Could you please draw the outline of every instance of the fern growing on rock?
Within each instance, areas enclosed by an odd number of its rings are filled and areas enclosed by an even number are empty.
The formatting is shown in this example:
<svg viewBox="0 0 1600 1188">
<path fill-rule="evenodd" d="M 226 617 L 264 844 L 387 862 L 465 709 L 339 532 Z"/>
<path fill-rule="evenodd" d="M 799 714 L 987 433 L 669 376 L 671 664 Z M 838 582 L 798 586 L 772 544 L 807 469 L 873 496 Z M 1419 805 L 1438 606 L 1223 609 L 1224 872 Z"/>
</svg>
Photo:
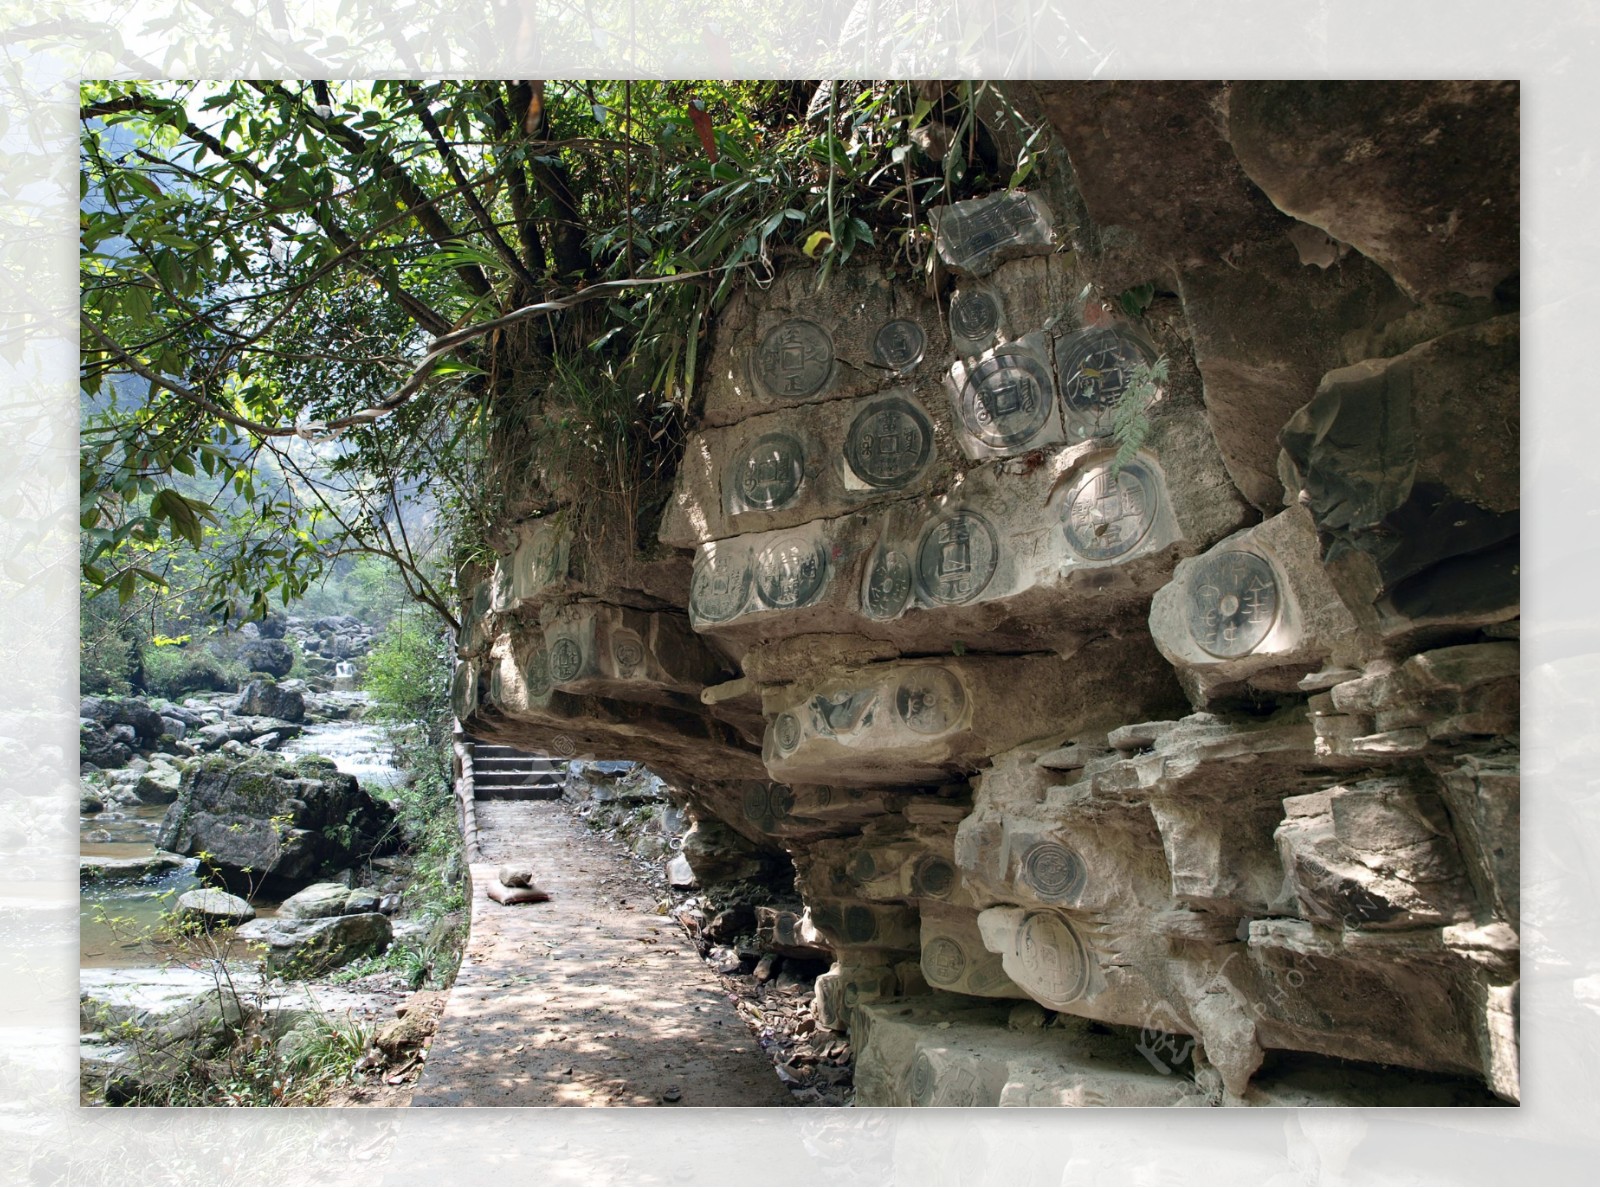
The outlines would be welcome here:
<svg viewBox="0 0 1600 1188">
<path fill-rule="evenodd" d="M 1132 460 L 1148 436 L 1150 429 L 1149 412 L 1164 394 L 1169 368 L 1167 357 L 1163 354 L 1152 363 L 1142 359 L 1133 366 L 1126 386 L 1120 396 L 1113 412 L 1113 436 L 1117 449 L 1110 468 L 1113 478 Z"/>
</svg>

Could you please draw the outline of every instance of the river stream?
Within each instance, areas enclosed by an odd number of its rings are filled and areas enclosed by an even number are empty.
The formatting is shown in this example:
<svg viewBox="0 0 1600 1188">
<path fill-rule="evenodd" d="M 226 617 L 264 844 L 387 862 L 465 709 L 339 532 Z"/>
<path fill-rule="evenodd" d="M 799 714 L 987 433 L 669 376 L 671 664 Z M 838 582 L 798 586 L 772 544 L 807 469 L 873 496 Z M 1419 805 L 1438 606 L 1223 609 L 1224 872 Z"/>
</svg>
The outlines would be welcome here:
<svg viewBox="0 0 1600 1188">
<path fill-rule="evenodd" d="M 135 882 L 102 882 L 82 886 L 80 897 L 80 968 L 147 966 L 160 963 L 173 953 L 154 936 L 164 913 L 171 910 L 180 894 L 201 884 L 192 858 L 180 869 L 163 876 Z M 402 773 L 395 768 L 380 725 L 352 719 L 308 726 L 302 735 L 284 744 L 278 753 L 290 759 L 309 754 L 324 755 L 374 793 L 402 779 Z M 156 853 L 155 840 L 167 806 L 109 806 L 106 812 L 80 817 L 80 854 L 84 857 L 146 858 Z M 251 900 L 259 916 L 275 916 L 278 903 L 257 898 Z M 348 703 L 365 706 L 365 694 L 336 695 Z"/>
</svg>

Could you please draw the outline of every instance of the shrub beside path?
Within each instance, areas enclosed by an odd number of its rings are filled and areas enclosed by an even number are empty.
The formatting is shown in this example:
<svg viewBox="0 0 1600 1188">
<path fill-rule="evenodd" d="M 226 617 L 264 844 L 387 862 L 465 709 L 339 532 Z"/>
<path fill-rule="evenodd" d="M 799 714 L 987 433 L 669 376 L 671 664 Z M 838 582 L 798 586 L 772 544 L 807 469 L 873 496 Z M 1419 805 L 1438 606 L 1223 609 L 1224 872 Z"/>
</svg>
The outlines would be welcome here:
<svg viewBox="0 0 1600 1188">
<path fill-rule="evenodd" d="M 732 1006 L 726 992 L 678 926 L 655 912 L 655 893 L 638 879 L 621 853 L 583 827 L 560 801 L 490 801 L 477 804 L 483 861 L 472 865 L 471 930 L 460 968 L 411 1103 L 415 1106 L 773 1106 L 793 1104 L 771 1063 Z M 553 896 L 545 903 L 503 906 L 485 894 L 502 862 L 531 862 L 537 883 Z"/>
</svg>

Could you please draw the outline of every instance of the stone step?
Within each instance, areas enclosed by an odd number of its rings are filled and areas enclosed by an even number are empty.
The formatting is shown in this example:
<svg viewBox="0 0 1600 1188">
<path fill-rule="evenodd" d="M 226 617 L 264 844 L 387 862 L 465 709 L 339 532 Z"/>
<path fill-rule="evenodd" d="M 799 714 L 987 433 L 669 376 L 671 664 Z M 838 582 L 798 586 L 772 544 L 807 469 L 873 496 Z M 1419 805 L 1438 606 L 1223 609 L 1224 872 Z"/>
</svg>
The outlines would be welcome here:
<svg viewBox="0 0 1600 1188">
<path fill-rule="evenodd" d="M 481 769 L 496 770 L 514 770 L 561 771 L 564 765 L 551 761 L 525 757 L 485 757 L 479 756 L 474 759 L 475 766 Z"/>
<path fill-rule="evenodd" d="M 536 759 L 547 759 L 550 757 L 541 753 L 524 751 L 500 744 L 480 743 L 474 743 L 473 748 L 475 755 L 501 757 L 518 757 Z"/>
<path fill-rule="evenodd" d="M 506 800 L 559 800 L 563 794 L 562 787 L 542 784 L 529 784 L 531 785 L 474 787 L 474 799 L 483 801 Z"/>
<path fill-rule="evenodd" d="M 553 783 L 548 779 L 536 773 L 508 772 L 484 772 L 480 771 L 475 773 L 474 780 L 475 786 L 479 788 L 495 786 L 522 786 L 535 783 Z"/>
<path fill-rule="evenodd" d="M 544 776 L 509 777 L 502 775 L 487 775 L 474 780 L 476 788 L 519 787 L 536 785 L 559 788 L 564 787 L 565 781 Z"/>
</svg>

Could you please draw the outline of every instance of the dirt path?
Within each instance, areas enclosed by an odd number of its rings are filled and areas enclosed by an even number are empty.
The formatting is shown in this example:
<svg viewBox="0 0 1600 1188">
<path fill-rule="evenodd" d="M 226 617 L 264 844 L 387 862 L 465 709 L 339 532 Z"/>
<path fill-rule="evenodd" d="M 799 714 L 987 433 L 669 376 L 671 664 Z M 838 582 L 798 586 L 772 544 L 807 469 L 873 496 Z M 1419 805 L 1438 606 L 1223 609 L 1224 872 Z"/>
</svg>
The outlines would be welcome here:
<svg viewBox="0 0 1600 1188">
<path fill-rule="evenodd" d="M 576 822 L 561 802 L 489 802 L 477 805 L 484 863 L 474 865 L 471 932 L 463 962 L 411 1103 L 415 1106 L 681 1105 L 685 1106 L 792 1105 L 769 1060 L 728 1001 L 727 994 L 679 928 L 655 913 L 655 899 L 619 855 Z M 489 900 L 485 892 L 502 861 L 532 862 L 538 883 L 553 895 L 549 903 L 506 907 Z"/>
</svg>

